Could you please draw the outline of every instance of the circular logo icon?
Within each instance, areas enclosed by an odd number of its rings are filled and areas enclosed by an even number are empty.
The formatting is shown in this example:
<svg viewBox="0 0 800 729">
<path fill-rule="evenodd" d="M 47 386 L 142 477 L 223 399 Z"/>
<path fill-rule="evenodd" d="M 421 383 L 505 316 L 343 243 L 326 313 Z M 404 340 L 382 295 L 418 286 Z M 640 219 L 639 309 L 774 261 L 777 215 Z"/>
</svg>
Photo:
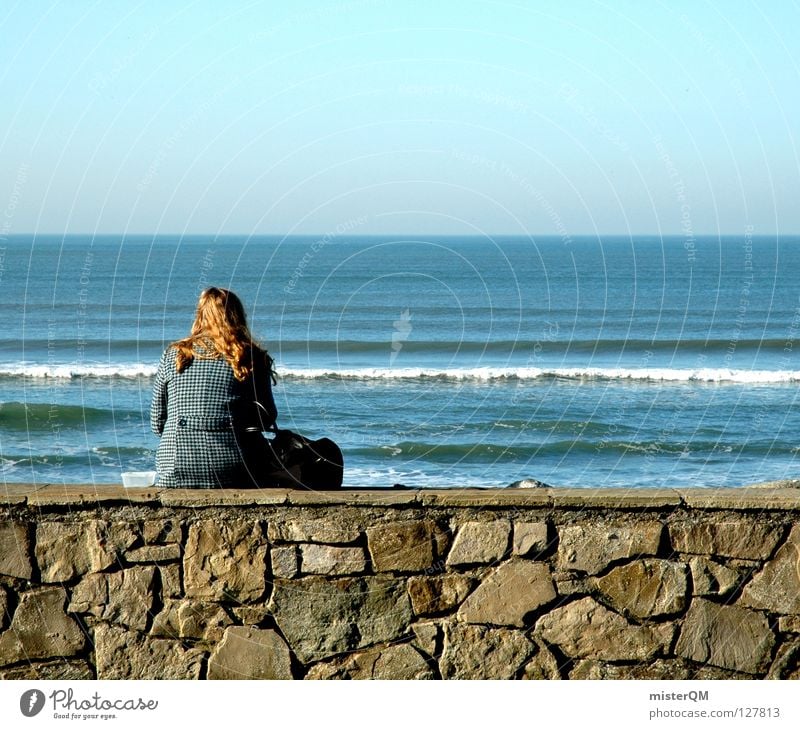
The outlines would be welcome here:
<svg viewBox="0 0 800 729">
<path fill-rule="evenodd" d="M 37 715 L 44 708 L 45 700 L 45 694 L 41 691 L 37 689 L 32 689 L 24 692 L 21 697 L 20 702 L 20 709 L 22 714 L 27 717 L 32 717 Z"/>
</svg>

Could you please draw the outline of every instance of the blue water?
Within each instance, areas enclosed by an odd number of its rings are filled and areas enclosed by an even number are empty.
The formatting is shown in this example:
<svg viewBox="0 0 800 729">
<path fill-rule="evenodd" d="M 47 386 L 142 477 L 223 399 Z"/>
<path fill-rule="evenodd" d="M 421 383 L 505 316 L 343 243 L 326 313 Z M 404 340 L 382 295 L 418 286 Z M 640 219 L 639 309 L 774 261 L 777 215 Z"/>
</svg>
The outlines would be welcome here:
<svg viewBox="0 0 800 729">
<path fill-rule="evenodd" d="M 279 424 L 313 437 L 331 436 L 344 448 L 347 486 L 499 486 L 530 477 L 555 485 L 590 486 L 735 485 L 797 476 L 800 362 L 800 239 L 735 237 L 694 239 L 646 237 L 559 238 L 349 237 L 345 234 L 313 237 L 13 237 L 0 243 L 0 471 L 5 482 L 119 482 L 121 470 L 152 469 L 157 439 L 148 428 L 151 378 L 163 347 L 188 333 L 198 293 L 209 284 L 234 289 L 246 304 L 252 329 L 277 360 Z"/>
</svg>

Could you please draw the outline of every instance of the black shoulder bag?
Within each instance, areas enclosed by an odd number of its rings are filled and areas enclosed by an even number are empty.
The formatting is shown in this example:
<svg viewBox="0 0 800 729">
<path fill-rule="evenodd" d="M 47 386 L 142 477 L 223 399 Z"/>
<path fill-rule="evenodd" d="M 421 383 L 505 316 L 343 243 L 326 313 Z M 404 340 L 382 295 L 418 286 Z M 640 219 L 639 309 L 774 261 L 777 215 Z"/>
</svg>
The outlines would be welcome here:
<svg viewBox="0 0 800 729">
<path fill-rule="evenodd" d="M 274 468 L 266 476 L 267 481 L 276 481 L 276 485 L 310 489 L 317 491 L 341 489 L 343 480 L 343 456 L 340 448 L 329 438 L 312 440 L 286 429 L 281 429 L 274 425 L 270 430 L 274 434 L 274 438 L 265 438 Z M 266 412 L 266 408 L 256 400 L 256 405 Z"/>
</svg>

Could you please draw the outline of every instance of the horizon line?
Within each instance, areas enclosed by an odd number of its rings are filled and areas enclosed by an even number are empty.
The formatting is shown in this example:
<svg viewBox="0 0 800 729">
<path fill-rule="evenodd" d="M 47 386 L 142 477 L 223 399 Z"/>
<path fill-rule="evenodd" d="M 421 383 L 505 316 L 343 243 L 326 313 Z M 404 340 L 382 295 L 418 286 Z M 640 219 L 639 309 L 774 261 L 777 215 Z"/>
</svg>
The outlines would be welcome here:
<svg viewBox="0 0 800 729">
<path fill-rule="evenodd" d="M 747 236 L 758 238 L 780 236 L 800 236 L 800 231 L 759 233 L 751 231 L 729 232 L 695 232 L 688 234 L 684 232 L 672 233 L 646 232 L 629 232 L 577 233 L 566 235 L 555 233 L 522 233 L 500 232 L 474 233 L 418 233 L 402 232 L 380 233 L 355 233 L 330 231 L 307 233 L 289 233 L 271 232 L 249 233 L 177 232 L 57 232 L 47 231 L 8 233 L 0 236 L 0 240 L 20 236 L 35 236 L 64 237 L 79 236 L 83 237 L 122 236 L 153 237 L 161 236 L 184 237 L 193 236 L 216 237 L 346 237 L 350 238 L 389 237 L 405 237 L 412 238 L 416 236 L 476 238 L 497 237 L 534 237 L 558 239 L 566 242 L 574 238 L 594 238 L 603 236 L 626 237 L 680 238 L 688 240 L 696 238 Z"/>
</svg>

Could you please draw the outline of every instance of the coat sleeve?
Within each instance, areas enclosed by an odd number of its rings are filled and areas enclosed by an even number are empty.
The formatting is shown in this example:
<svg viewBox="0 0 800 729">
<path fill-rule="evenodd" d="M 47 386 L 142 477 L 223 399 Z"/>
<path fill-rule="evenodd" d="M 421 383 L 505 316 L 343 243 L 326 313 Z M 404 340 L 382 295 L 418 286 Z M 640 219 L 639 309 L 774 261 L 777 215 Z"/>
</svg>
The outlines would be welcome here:
<svg viewBox="0 0 800 729">
<path fill-rule="evenodd" d="M 167 417 L 167 371 L 168 349 L 162 355 L 155 378 L 150 413 L 150 423 L 152 432 L 156 435 L 161 436 Z"/>
<path fill-rule="evenodd" d="M 275 423 L 277 419 L 277 411 L 272 390 L 272 383 L 270 373 L 270 368 L 267 359 L 268 354 L 264 353 L 263 360 L 261 360 L 259 367 L 254 369 L 254 375 L 256 378 L 256 386 L 257 400 L 265 409 L 258 408 L 259 412 L 259 418 L 262 431 L 270 429 Z"/>
</svg>

